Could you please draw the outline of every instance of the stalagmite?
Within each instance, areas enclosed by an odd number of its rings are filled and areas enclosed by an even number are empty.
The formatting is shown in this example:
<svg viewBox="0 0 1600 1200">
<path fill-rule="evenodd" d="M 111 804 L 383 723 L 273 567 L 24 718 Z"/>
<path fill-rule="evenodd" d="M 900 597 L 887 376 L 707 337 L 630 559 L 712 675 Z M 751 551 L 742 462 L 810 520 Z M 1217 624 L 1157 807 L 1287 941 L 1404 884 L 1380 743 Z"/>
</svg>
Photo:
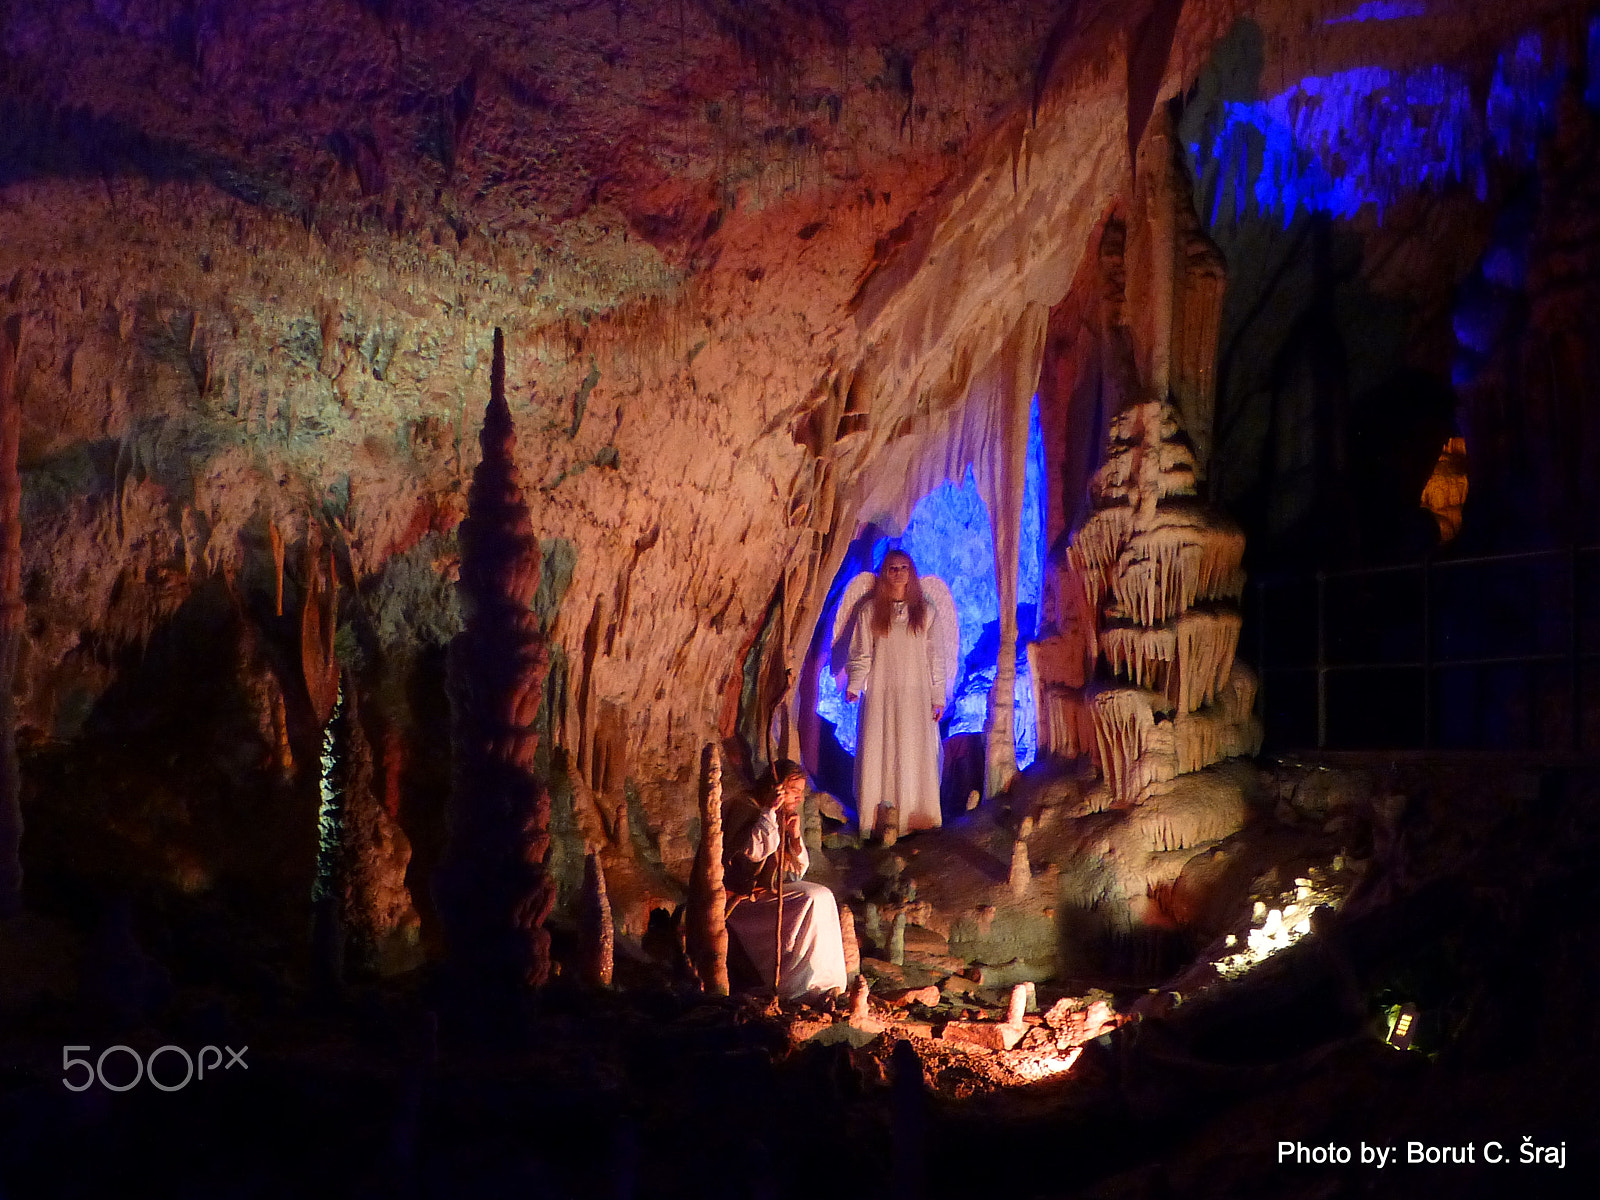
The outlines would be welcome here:
<svg viewBox="0 0 1600 1200">
<path fill-rule="evenodd" d="M 466 976 L 491 987 L 539 987 L 549 974 L 549 935 L 543 926 L 555 902 L 555 884 L 544 866 L 550 843 L 550 799 L 535 766 L 538 735 L 534 727 L 550 656 L 532 603 L 540 579 L 541 553 L 524 498 L 515 456 L 516 437 L 505 397 L 504 339 L 496 329 L 490 398 L 480 436 L 482 457 L 472 476 L 467 515 L 460 528 L 460 589 L 467 616 L 465 629 L 452 641 L 447 665 L 455 768 L 448 814 L 449 837 L 435 888 L 454 966 Z"/>
<path fill-rule="evenodd" d="M 586 856 L 582 902 L 579 917 L 580 959 L 581 971 L 584 982 L 591 987 L 604 988 L 611 986 L 614 963 L 614 925 L 602 863 L 597 850 L 590 849 Z"/>
<path fill-rule="evenodd" d="M 713 995 L 729 995 L 727 960 L 726 893 L 723 876 L 722 788 L 720 749 L 712 742 L 702 752 L 699 798 L 702 835 L 691 872 L 687 904 L 686 947 L 704 988 Z"/>
<path fill-rule="evenodd" d="M 881 844 L 886 848 L 894 846 L 898 839 L 898 818 L 892 805 L 886 803 L 879 806 L 877 827 Z"/>
<path fill-rule="evenodd" d="M 17 466 L 21 423 L 20 402 L 16 392 L 17 340 L 15 321 L 8 321 L 0 335 L 0 919 L 17 914 L 22 908 L 22 870 L 20 852 L 23 827 L 20 800 L 20 770 L 16 748 L 14 685 L 25 614 L 21 593 L 21 489 Z"/>
<path fill-rule="evenodd" d="M 1196 502 L 1194 461 L 1172 404 L 1136 396 L 1111 423 L 1108 458 L 1090 484 L 1097 508 L 1075 534 L 1066 558 L 1098 626 L 1094 640 L 1111 679 L 1088 690 L 1088 708 L 1094 724 L 1096 757 L 1112 797 L 1123 804 L 1136 801 L 1145 788 L 1217 761 L 1227 740 L 1215 727 L 1217 718 L 1187 719 L 1216 699 L 1231 674 L 1241 624 L 1234 603 L 1242 591 L 1243 535 L 1234 525 Z M 1064 702 L 1051 699 L 1051 737 L 1071 746 L 1072 730 L 1064 728 L 1071 714 Z M 1054 685 L 1045 688 L 1047 698 L 1060 689 Z"/>
<path fill-rule="evenodd" d="M 1030 985 L 1024 982 L 1013 985 L 1009 998 L 1007 1015 L 1005 1023 L 1009 1026 L 1016 1027 L 1024 1025 L 1028 1001 Z"/>
<path fill-rule="evenodd" d="M 1020 899 L 1027 894 L 1032 878 L 1026 840 L 1020 837 L 1014 841 L 1009 876 L 1009 887 L 1013 896 Z"/>
<path fill-rule="evenodd" d="M 868 942 L 875 951 L 882 952 L 885 944 L 883 937 L 881 914 L 879 907 L 874 903 L 868 902 L 865 906 L 864 912 L 865 922 L 865 933 Z"/>
<path fill-rule="evenodd" d="M 333 785 L 339 796 L 339 829 L 335 889 L 350 956 L 361 967 L 389 975 L 416 965 L 420 920 L 405 882 L 412 851 L 409 840 L 395 819 L 386 811 L 375 789 L 372 750 L 359 716 L 355 679 L 347 672 L 342 689 L 343 702 L 332 733 L 338 747 L 337 772 Z"/>
<path fill-rule="evenodd" d="M 905 931 L 907 922 L 906 912 L 902 909 L 895 914 L 888 950 L 889 960 L 893 965 L 899 966 L 904 964 Z"/>
<path fill-rule="evenodd" d="M 856 934 L 853 912 L 848 905 L 840 903 L 839 910 L 841 937 L 847 978 L 852 979 L 859 975 L 861 958 L 859 943 Z"/>
<path fill-rule="evenodd" d="M 857 974 L 852 981 L 849 994 L 850 1004 L 850 1023 L 860 1026 L 870 1019 L 869 997 L 870 983 L 865 975 Z"/>
</svg>

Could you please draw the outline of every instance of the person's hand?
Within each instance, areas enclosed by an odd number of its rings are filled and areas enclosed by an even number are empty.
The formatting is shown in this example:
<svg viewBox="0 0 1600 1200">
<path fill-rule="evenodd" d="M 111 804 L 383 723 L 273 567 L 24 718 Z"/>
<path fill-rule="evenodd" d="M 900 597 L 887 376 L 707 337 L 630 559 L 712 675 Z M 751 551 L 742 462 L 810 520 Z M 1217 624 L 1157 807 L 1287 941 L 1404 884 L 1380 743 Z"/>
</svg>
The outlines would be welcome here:
<svg viewBox="0 0 1600 1200">
<path fill-rule="evenodd" d="M 934 702 L 932 706 L 932 719 L 936 722 L 941 719 L 944 706 L 942 703 Z"/>
<path fill-rule="evenodd" d="M 801 839 L 801 823 L 799 813 L 787 812 L 783 819 L 784 836 L 788 839 L 798 843 Z"/>
</svg>

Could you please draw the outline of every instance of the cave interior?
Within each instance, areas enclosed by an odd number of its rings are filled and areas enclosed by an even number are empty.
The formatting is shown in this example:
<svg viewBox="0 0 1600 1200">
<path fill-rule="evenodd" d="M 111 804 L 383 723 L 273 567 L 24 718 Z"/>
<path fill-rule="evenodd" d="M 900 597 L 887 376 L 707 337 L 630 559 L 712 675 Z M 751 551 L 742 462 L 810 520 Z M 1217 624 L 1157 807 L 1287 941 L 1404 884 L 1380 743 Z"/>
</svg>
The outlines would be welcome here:
<svg viewBox="0 0 1600 1200">
<path fill-rule="evenodd" d="M 66 0 L 0 7 L 0 1197 L 156 1196 L 969 1197 L 1589 1196 L 1600 1173 L 1600 886 L 1600 406 L 1600 177 L 1600 10 L 1587 0 L 295 0 Z M 938 728 L 939 828 L 865 835 L 855 776 L 861 703 L 845 695 L 852 589 L 894 549 L 949 586 L 960 627 Z M 848 992 L 775 996 L 729 948 L 724 843 L 784 759 L 802 764 L 808 875 L 838 900 Z"/>
</svg>

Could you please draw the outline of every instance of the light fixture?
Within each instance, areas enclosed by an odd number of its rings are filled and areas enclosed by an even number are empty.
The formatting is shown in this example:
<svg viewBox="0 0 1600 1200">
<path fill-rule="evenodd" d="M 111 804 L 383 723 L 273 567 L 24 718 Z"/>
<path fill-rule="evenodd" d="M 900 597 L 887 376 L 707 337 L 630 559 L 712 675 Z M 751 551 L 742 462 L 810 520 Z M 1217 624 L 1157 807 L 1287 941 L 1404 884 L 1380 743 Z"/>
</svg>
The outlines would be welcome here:
<svg viewBox="0 0 1600 1200">
<path fill-rule="evenodd" d="M 1388 1044 L 1400 1050 L 1410 1049 L 1416 1032 L 1416 1025 L 1420 1012 L 1414 1005 L 1405 1004 L 1398 1007 L 1393 1013 L 1387 1040 Z"/>
</svg>

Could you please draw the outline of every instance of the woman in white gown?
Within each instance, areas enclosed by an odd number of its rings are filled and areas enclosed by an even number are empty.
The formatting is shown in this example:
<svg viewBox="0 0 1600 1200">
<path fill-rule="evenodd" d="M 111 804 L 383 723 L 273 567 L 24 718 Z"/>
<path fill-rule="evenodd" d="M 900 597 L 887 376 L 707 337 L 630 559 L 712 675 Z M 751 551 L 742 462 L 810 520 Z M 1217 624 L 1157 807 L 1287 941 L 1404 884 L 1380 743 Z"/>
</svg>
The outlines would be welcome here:
<svg viewBox="0 0 1600 1200">
<path fill-rule="evenodd" d="M 893 549 L 885 557 L 873 587 L 858 607 L 849 650 L 847 700 L 864 697 L 858 724 L 855 777 L 859 830 L 870 837 L 881 821 L 895 820 L 897 835 L 941 825 L 939 778 L 940 737 L 938 723 L 943 711 L 946 679 L 934 629 L 937 608 L 926 599 L 910 556 Z"/>
<path fill-rule="evenodd" d="M 837 902 L 828 887 L 802 880 L 811 863 L 801 835 L 799 811 L 806 787 L 804 771 L 794 762 L 784 759 L 774 765 L 775 782 L 755 802 L 759 811 L 731 838 L 726 850 L 727 927 L 760 979 L 770 987 L 776 973 L 779 994 L 788 997 L 845 988 L 847 981 Z M 774 972 L 779 960 L 779 910 L 782 914 L 781 971 Z M 776 889 L 781 865 L 783 881 L 781 903 Z"/>
</svg>

